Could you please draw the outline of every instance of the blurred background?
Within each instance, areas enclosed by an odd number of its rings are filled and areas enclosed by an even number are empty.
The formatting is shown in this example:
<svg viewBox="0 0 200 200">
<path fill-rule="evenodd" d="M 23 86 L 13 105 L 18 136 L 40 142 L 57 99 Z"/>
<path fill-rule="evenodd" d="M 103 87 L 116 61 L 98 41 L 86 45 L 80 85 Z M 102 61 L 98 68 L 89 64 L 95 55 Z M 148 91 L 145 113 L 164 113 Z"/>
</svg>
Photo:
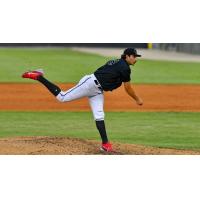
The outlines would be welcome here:
<svg viewBox="0 0 200 200">
<path fill-rule="evenodd" d="M 165 51 L 182 52 L 192 54 L 200 54 L 200 43 L 0 43 L 0 47 L 36 47 L 40 46 L 45 47 L 99 47 L 116 48 L 133 47 L 137 48 L 150 49 L 155 49 Z"/>
</svg>

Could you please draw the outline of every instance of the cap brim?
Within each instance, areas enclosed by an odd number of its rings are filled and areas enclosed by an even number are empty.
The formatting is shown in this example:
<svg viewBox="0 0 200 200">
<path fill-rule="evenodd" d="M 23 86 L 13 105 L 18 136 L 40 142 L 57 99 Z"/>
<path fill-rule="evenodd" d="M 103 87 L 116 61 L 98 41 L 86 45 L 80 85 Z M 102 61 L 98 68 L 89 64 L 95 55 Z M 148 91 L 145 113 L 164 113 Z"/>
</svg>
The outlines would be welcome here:
<svg viewBox="0 0 200 200">
<path fill-rule="evenodd" d="M 136 57 L 142 57 L 142 56 L 137 54 L 137 55 L 134 56 Z"/>
</svg>

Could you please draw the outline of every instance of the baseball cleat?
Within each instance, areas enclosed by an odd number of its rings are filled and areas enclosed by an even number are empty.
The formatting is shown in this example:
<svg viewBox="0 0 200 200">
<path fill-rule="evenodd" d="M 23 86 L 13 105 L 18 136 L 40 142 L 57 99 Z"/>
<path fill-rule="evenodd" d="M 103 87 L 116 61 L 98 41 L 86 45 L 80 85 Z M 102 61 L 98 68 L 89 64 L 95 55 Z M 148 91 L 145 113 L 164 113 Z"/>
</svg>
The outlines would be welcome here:
<svg viewBox="0 0 200 200">
<path fill-rule="evenodd" d="M 37 80 L 39 76 L 43 76 L 44 74 L 43 70 L 41 69 L 37 69 L 37 70 L 25 72 L 26 73 L 22 74 L 22 78 L 27 78 L 35 80 Z"/>
<path fill-rule="evenodd" d="M 108 152 L 112 152 L 113 151 L 111 143 L 107 142 L 109 143 L 102 144 L 102 146 L 100 148 L 101 151 Z"/>
</svg>

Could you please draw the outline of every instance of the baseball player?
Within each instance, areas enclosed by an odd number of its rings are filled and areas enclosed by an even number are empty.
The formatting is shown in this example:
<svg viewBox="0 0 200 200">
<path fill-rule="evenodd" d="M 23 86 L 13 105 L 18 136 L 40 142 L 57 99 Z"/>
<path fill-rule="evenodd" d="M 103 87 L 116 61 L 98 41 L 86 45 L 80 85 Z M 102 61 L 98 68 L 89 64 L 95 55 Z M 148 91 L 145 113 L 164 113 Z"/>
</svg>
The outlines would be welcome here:
<svg viewBox="0 0 200 200">
<path fill-rule="evenodd" d="M 130 65 L 134 65 L 137 61 L 137 57 L 141 57 L 134 48 L 126 48 L 121 56 L 121 59 L 111 60 L 101 67 L 96 70 L 93 74 L 87 75 L 82 78 L 76 86 L 66 91 L 62 91 L 58 86 L 52 83 L 45 78 L 43 70 L 38 70 L 25 72 L 22 76 L 23 78 L 27 78 L 39 81 L 41 83 L 55 96 L 58 101 L 63 102 L 67 102 L 71 101 L 85 97 L 88 97 L 91 109 L 93 113 L 94 119 L 96 123 L 96 126 L 100 134 L 102 140 L 102 144 L 100 149 L 103 151 L 109 152 L 113 151 L 112 146 L 108 139 L 104 119 L 104 91 L 112 91 L 117 88 L 124 84 L 125 91 L 135 100 L 138 105 L 143 105 L 143 102 L 141 98 L 137 96 L 130 83 L 131 77 L 131 70 Z"/>
</svg>

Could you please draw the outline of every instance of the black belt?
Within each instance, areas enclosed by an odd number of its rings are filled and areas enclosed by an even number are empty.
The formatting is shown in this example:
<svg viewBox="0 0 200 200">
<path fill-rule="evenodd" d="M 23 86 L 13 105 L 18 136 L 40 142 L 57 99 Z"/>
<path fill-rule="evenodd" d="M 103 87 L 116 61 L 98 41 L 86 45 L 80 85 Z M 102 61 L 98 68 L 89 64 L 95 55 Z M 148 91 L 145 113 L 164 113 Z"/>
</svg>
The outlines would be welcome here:
<svg viewBox="0 0 200 200">
<path fill-rule="evenodd" d="M 95 84 L 97 85 L 99 90 L 103 91 L 102 87 L 100 85 L 97 80 L 94 80 Z"/>
</svg>

